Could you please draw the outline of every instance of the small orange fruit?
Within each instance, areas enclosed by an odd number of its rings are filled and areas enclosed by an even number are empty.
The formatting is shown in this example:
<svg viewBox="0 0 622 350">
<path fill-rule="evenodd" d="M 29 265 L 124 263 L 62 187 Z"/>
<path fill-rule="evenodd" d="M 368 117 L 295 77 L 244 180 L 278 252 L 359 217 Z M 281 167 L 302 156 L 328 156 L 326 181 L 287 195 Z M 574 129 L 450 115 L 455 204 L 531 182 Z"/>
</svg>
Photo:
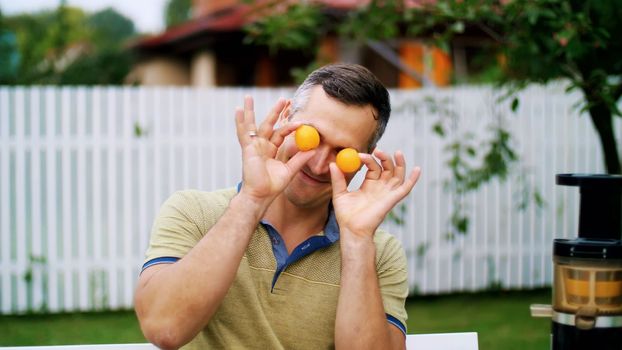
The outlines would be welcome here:
<svg viewBox="0 0 622 350">
<path fill-rule="evenodd" d="M 295 142 L 298 148 L 302 151 L 306 151 L 311 150 L 319 146 L 320 141 L 320 137 L 318 132 L 313 126 L 307 125 L 301 125 L 296 129 L 295 136 Z"/>
<path fill-rule="evenodd" d="M 358 154 L 358 151 L 352 148 L 345 148 L 338 153 L 336 157 L 336 163 L 342 172 L 347 173 L 351 173 L 357 171 L 361 165 L 361 161 Z"/>
</svg>

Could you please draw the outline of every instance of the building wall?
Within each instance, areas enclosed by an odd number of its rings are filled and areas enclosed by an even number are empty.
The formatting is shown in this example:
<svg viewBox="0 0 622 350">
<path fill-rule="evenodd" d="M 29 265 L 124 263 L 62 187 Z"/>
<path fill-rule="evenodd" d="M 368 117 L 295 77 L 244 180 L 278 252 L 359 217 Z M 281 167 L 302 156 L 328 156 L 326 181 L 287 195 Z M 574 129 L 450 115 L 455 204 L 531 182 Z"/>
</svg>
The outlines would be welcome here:
<svg viewBox="0 0 622 350">
<path fill-rule="evenodd" d="M 191 79 L 190 68 L 188 64 L 180 60 L 161 57 L 156 57 L 147 60 L 136 65 L 132 71 L 128 76 L 127 81 L 128 84 L 136 84 L 149 86 L 170 85 L 190 85 Z"/>
<path fill-rule="evenodd" d="M 192 58 L 191 69 L 191 85 L 197 87 L 207 87 L 216 85 L 216 59 L 212 51 L 205 50 L 196 53 Z"/>
<path fill-rule="evenodd" d="M 399 49 L 400 57 L 403 62 L 418 73 L 430 80 L 436 86 L 447 86 L 451 83 L 452 65 L 450 56 L 437 47 L 426 45 L 418 41 L 410 40 L 403 40 Z M 416 80 L 404 72 L 400 72 L 397 86 L 401 88 L 418 88 L 422 87 L 422 82 Z"/>
</svg>

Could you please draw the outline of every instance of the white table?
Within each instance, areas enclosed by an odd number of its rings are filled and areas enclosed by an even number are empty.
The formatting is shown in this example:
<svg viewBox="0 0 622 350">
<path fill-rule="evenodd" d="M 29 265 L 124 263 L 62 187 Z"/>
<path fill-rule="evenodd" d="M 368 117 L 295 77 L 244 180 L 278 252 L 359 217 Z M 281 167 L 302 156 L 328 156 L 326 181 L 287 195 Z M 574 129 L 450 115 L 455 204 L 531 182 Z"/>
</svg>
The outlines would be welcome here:
<svg viewBox="0 0 622 350">
<path fill-rule="evenodd" d="M 429 334 L 407 335 L 406 344 L 407 349 L 412 350 L 478 350 L 478 342 L 477 333 L 473 332 L 467 332 L 465 333 L 447 333 Z M 0 347 L 3 350 L 98 350 L 159 350 L 154 345 L 146 343 L 142 344 L 110 344 L 88 345 L 71 345 L 49 346 L 34 346 L 12 347 Z"/>
<path fill-rule="evenodd" d="M 407 335 L 406 348 L 410 350 L 478 350 L 478 340 L 477 333 L 473 332 L 467 332 L 463 333 L 447 333 L 429 334 Z"/>
</svg>

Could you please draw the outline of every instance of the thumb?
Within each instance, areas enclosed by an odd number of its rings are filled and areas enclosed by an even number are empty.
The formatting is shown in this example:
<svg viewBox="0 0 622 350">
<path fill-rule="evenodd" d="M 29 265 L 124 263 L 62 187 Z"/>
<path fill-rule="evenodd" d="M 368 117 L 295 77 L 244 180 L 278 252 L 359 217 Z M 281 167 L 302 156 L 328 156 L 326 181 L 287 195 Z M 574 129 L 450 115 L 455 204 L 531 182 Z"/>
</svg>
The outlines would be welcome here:
<svg viewBox="0 0 622 350">
<path fill-rule="evenodd" d="M 329 168 L 331 176 L 332 189 L 333 195 L 333 199 L 347 192 L 347 184 L 344 175 L 334 162 L 329 163 Z"/>
<path fill-rule="evenodd" d="M 298 172 L 315 154 L 316 152 L 314 149 L 309 151 L 302 152 L 297 152 L 294 156 L 289 159 L 286 164 L 289 169 L 292 176 Z"/>
</svg>

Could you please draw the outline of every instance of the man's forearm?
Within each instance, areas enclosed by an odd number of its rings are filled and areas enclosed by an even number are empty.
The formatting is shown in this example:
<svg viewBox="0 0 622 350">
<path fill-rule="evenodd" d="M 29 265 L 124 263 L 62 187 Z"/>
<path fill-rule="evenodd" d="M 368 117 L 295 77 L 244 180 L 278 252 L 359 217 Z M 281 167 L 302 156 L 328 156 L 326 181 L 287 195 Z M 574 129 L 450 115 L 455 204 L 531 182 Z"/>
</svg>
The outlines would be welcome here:
<svg viewBox="0 0 622 350">
<path fill-rule="evenodd" d="M 354 348 L 359 349 L 375 349 L 394 348 L 391 344 L 392 338 L 382 302 L 375 265 L 375 247 L 372 237 L 346 240 L 341 242 L 342 260 L 341 283 L 336 319 L 335 334 L 336 349 L 343 349 Z"/>
<path fill-rule="evenodd" d="M 206 325 L 222 301 L 233 281 L 246 248 L 259 220 L 265 211 L 264 207 L 246 199 L 238 193 L 231 202 L 221 218 L 189 253 L 174 264 L 162 266 L 157 265 L 144 271 L 136 292 L 136 311 L 146 337 L 152 342 L 164 348 L 175 348 L 187 343 Z M 148 270 L 159 267 L 152 273 Z"/>
</svg>

